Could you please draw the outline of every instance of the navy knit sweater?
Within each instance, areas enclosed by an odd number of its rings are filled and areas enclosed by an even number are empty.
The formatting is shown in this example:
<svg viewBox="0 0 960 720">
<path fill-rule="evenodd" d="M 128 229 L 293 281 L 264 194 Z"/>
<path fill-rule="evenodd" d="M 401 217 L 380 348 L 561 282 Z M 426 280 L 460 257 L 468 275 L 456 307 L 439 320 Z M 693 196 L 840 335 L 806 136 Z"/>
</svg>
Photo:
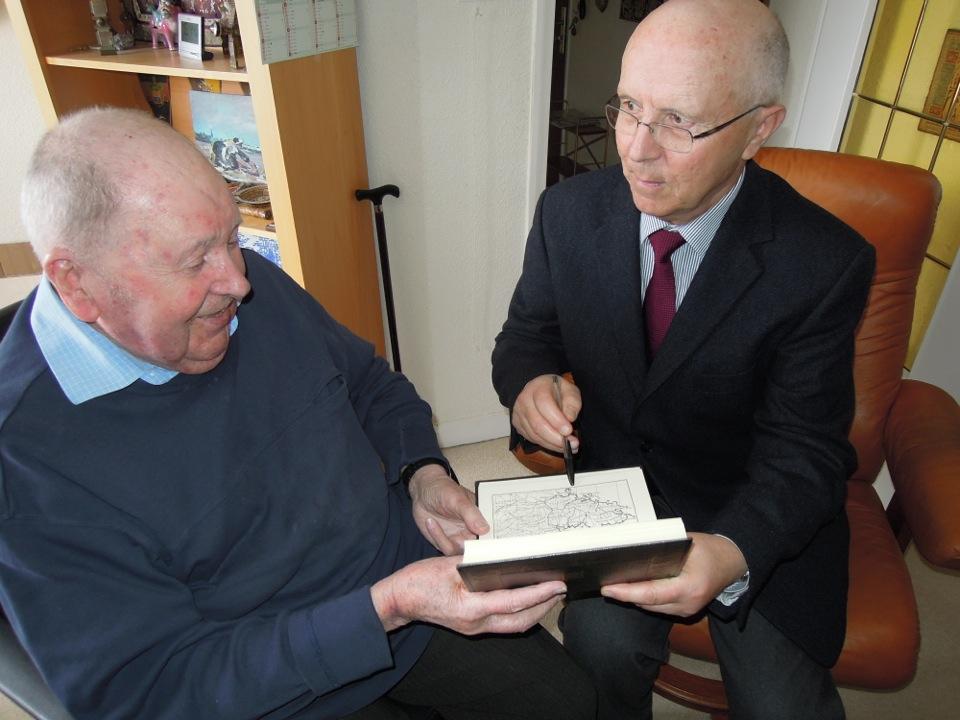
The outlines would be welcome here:
<svg viewBox="0 0 960 720">
<path fill-rule="evenodd" d="M 123 390 L 74 406 L 66 399 L 40 353 L 28 323 L 32 297 L 23 305 L 0 349 L 0 600 L 16 631 L 52 688 L 77 718 L 169 718 L 336 717 L 359 708 L 387 691 L 411 667 L 429 639 L 430 628 L 414 625 L 386 635 L 372 607 L 368 586 L 404 565 L 434 553 L 412 522 L 409 499 L 397 479 L 404 464 L 439 454 L 428 408 L 402 376 L 391 372 L 367 344 L 344 329 L 286 275 L 253 253 L 244 253 L 254 294 L 239 308 L 240 325 L 220 366 L 202 375 L 179 375 L 161 387 L 139 381 Z"/>
</svg>

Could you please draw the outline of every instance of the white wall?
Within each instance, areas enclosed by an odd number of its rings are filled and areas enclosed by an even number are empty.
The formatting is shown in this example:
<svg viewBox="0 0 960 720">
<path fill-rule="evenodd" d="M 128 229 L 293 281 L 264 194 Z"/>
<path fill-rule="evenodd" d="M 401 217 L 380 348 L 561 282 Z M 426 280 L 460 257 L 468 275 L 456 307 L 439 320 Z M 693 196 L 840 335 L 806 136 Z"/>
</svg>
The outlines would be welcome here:
<svg viewBox="0 0 960 720">
<path fill-rule="evenodd" d="M 520 268 L 529 215 L 529 167 L 541 165 L 540 154 L 530 149 L 532 83 L 538 63 L 533 48 L 540 27 L 537 2 L 409 0 L 362 0 L 357 3 L 360 41 L 358 56 L 370 185 L 393 183 L 400 187 L 400 199 L 386 198 L 384 208 L 403 370 L 433 407 L 442 444 L 450 445 L 507 435 L 509 422 L 493 391 L 490 379 L 490 354 Z"/>
<path fill-rule="evenodd" d="M 935 384 L 948 392 L 960 402 L 960 278 L 958 268 L 960 264 L 955 263 L 952 268 L 934 314 L 929 325 L 909 376 L 914 379 L 922 380 Z"/>
<path fill-rule="evenodd" d="M 870 29 L 877 0 L 771 0 L 770 7 L 781 20 L 791 45 L 791 55 L 785 97 L 787 116 L 785 122 L 771 138 L 768 144 L 776 146 L 831 150 L 838 148 L 850 98 L 856 81 Z"/>
<path fill-rule="evenodd" d="M 3 85 L 3 101 L 0 105 L 0 157 L 2 164 L 0 175 L 0 227 L 0 243 L 26 242 L 27 238 L 19 217 L 19 202 L 20 184 L 25 173 L 32 150 L 45 128 L 34 91 L 26 72 L 20 45 L 15 36 L 5 5 L 0 2 L 0 81 Z"/>
</svg>

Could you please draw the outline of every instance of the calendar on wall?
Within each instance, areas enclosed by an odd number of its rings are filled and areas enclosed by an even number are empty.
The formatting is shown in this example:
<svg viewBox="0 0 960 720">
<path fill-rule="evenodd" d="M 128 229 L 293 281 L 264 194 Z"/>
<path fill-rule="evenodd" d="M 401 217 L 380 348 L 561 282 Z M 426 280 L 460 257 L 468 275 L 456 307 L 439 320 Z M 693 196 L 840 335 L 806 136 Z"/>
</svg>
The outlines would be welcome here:
<svg viewBox="0 0 960 720">
<path fill-rule="evenodd" d="M 261 55 L 263 63 L 271 63 L 354 46 L 358 44 L 355 0 L 256 0 L 256 11 L 261 41 Z"/>
</svg>

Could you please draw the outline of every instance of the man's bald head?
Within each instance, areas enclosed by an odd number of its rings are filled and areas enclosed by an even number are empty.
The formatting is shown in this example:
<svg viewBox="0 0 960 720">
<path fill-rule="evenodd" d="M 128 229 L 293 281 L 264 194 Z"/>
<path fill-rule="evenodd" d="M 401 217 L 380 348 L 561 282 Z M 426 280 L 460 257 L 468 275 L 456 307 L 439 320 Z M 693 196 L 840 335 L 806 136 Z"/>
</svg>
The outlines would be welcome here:
<svg viewBox="0 0 960 720">
<path fill-rule="evenodd" d="M 34 250 L 41 262 L 54 246 L 68 247 L 79 258 L 93 258 L 118 240 L 111 231 L 114 222 L 122 212 L 147 211 L 160 200 L 170 183 L 213 181 L 219 177 L 190 141 L 166 124 L 141 111 L 115 108 L 89 108 L 65 117 L 43 137 L 34 152 L 23 186 L 21 201 L 22 218 Z"/>
<path fill-rule="evenodd" d="M 782 99 L 789 58 L 789 44 L 781 24 L 774 14 L 759 0 L 669 0 L 648 15 L 638 26 L 627 45 L 624 55 L 624 64 L 639 45 L 653 43 L 664 49 L 661 63 L 679 62 L 689 65 L 691 77 L 696 76 L 701 83 L 706 82 L 718 92 L 736 96 L 736 104 L 746 106 L 779 104 Z"/>
</svg>

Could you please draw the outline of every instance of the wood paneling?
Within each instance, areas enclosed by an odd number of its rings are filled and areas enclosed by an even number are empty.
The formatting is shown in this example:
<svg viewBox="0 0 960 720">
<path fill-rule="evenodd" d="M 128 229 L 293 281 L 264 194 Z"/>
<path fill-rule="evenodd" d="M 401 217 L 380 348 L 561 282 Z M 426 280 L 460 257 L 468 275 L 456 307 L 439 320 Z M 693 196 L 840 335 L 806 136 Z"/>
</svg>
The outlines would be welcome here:
<svg viewBox="0 0 960 720">
<path fill-rule="evenodd" d="M 41 272 L 41 267 L 29 243 L 11 243 L 9 244 L 0 244 L 0 277 L 10 277 L 26 275 L 34 275 Z"/>
</svg>

